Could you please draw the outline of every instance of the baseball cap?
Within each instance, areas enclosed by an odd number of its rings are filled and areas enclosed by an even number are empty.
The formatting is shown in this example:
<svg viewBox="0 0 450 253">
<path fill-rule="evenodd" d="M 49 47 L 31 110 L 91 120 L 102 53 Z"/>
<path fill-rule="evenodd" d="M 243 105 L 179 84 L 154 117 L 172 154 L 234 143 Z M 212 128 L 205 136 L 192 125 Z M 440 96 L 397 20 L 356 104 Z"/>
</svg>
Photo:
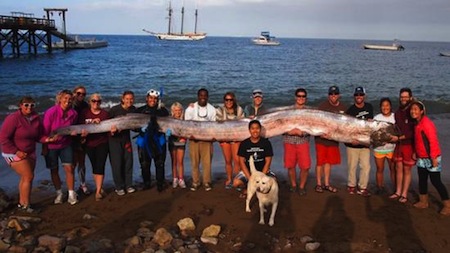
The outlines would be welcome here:
<svg viewBox="0 0 450 253">
<path fill-rule="evenodd" d="M 153 89 L 151 89 L 147 91 L 147 96 L 152 96 L 158 98 L 159 98 L 160 94 L 160 92 Z"/>
<path fill-rule="evenodd" d="M 259 97 L 263 97 L 263 93 L 261 89 L 255 89 L 254 91 L 253 89 L 252 96 L 254 98 Z"/>
<path fill-rule="evenodd" d="M 330 88 L 329 86 L 328 94 L 340 94 L 339 88 L 336 86 L 331 86 Z"/>
<path fill-rule="evenodd" d="M 360 87 L 356 87 L 354 93 L 354 95 L 360 94 L 365 95 L 365 89 L 363 87 L 359 86 Z"/>
</svg>

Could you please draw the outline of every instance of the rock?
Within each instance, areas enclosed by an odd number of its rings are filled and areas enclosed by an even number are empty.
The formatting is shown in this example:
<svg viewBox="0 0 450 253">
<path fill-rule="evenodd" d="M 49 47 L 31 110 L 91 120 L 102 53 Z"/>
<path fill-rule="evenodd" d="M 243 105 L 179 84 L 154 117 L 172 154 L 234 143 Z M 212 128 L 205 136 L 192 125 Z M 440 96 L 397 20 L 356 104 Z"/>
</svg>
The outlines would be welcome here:
<svg viewBox="0 0 450 253">
<path fill-rule="evenodd" d="M 171 234 L 167 232 L 168 231 L 164 228 L 159 228 L 156 232 L 153 239 L 160 247 L 164 247 L 170 244 L 173 238 Z"/>
<path fill-rule="evenodd" d="M 81 249 L 75 246 L 69 245 L 67 246 L 66 247 L 64 253 L 81 253 Z"/>
<path fill-rule="evenodd" d="M 43 220 L 42 219 L 38 217 L 26 216 L 10 216 L 11 219 L 14 218 L 20 221 L 25 221 L 35 223 L 39 223 Z"/>
<path fill-rule="evenodd" d="M 308 242 L 307 244 L 306 242 L 305 249 L 307 251 L 313 251 L 317 250 L 320 246 L 320 243 L 318 242 Z"/>
<path fill-rule="evenodd" d="M 14 218 L 10 220 L 9 221 L 7 226 L 10 228 L 14 228 L 17 232 L 20 232 L 24 230 L 25 229 L 27 229 L 16 219 Z"/>
<path fill-rule="evenodd" d="M 201 239 L 202 242 L 205 243 L 216 245 L 217 245 L 218 241 L 219 240 L 215 237 L 206 237 L 202 236 Z"/>
<path fill-rule="evenodd" d="M 84 220 L 90 220 L 98 218 L 97 217 L 93 215 L 89 214 L 84 214 L 83 217 Z"/>
<path fill-rule="evenodd" d="M 141 244 L 141 242 L 140 237 L 136 236 L 132 236 L 134 237 L 129 238 L 126 242 L 127 245 L 132 246 L 137 246 Z"/>
<path fill-rule="evenodd" d="M 39 245 L 47 248 L 52 252 L 61 252 L 63 248 L 67 247 L 66 246 L 66 240 L 65 238 L 61 238 L 48 235 L 43 235 L 38 238 Z"/>
<path fill-rule="evenodd" d="M 10 253 L 27 253 L 27 249 L 24 247 L 16 245 L 14 245 L 10 247 L 7 252 Z"/>
<path fill-rule="evenodd" d="M 194 230 L 196 229 L 196 227 L 192 219 L 190 218 L 186 218 L 179 220 L 177 223 L 178 226 L 181 231 L 185 231 Z"/>
<path fill-rule="evenodd" d="M 283 248 L 283 251 L 287 251 L 291 249 L 292 249 L 292 245 L 289 241 Z"/>
<path fill-rule="evenodd" d="M 179 249 L 179 248 L 184 246 L 184 241 L 180 239 L 173 239 L 171 243 L 172 247 L 175 249 Z"/>
<path fill-rule="evenodd" d="M 155 233 L 148 228 L 146 227 L 142 227 L 138 229 L 136 235 L 140 237 L 145 241 L 147 241 L 151 240 L 154 236 Z"/>
<path fill-rule="evenodd" d="M 307 235 L 300 238 L 301 243 L 305 243 L 312 242 L 313 240 L 313 238 Z"/>
<path fill-rule="evenodd" d="M 221 226 L 217 225 L 210 225 L 210 226 L 204 229 L 202 235 L 202 237 L 217 237 L 219 235 L 221 228 Z"/>
<path fill-rule="evenodd" d="M 80 237 L 82 238 L 85 237 L 90 234 L 90 229 L 85 227 L 79 227 L 75 228 L 66 233 L 65 235 L 68 241 L 71 241 Z"/>
<path fill-rule="evenodd" d="M 10 243 L 3 240 L 0 240 L 0 252 L 7 252 L 8 248 L 10 247 Z"/>
<path fill-rule="evenodd" d="M 151 221 L 144 221 L 140 223 L 140 227 L 149 227 L 153 226 L 154 223 Z"/>
</svg>

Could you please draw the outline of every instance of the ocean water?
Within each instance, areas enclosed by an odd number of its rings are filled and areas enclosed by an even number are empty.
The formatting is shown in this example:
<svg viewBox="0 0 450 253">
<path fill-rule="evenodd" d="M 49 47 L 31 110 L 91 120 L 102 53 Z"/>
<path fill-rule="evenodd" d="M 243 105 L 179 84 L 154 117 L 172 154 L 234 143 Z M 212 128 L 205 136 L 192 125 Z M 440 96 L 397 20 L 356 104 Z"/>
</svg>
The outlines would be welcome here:
<svg viewBox="0 0 450 253">
<path fill-rule="evenodd" d="M 363 50 L 361 45 L 367 43 L 390 44 L 390 41 L 339 40 L 325 39 L 279 39 L 283 45 L 276 47 L 264 47 L 252 45 L 250 38 L 222 37 L 207 37 L 204 41 L 190 42 L 161 41 L 149 36 L 112 36 L 96 35 L 96 39 L 106 39 L 110 45 L 105 48 L 64 52 L 60 51 L 50 54 L 42 53 L 37 56 L 26 56 L 19 58 L 6 57 L 0 60 L 0 82 L 2 90 L 0 98 L 0 113 L 1 117 L 16 109 L 17 101 L 24 95 L 32 95 L 38 102 L 37 110 L 43 112 L 54 103 L 55 94 L 62 89 L 71 89 L 75 86 L 81 84 L 86 86 L 88 93 L 99 92 L 105 98 L 103 106 L 109 107 L 117 103 L 121 94 L 125 90 L 135 91 L 137 104 L 144 102 L 146 91 L 151 88 L 164 90 L 163 101 L 168 105 L 175 101 L 179 101 L 185 105 L 196 100 L 196 91 L 203 86 L 210 91 L 210 103 L 221 104 L 224 92 L 231 91 L 236 93 L 240 104 L 244 105 L 251 102 L 250 94 L 253 89 L 258 88 L 264 90 L 265 102 L 270 107 L 293 104 L 293 92 L 297 87 L 307 88 L 309 103 L 313 105 L 326 98 L 327 90 L 330 85 L 340 86 L 343 101 L 351 104 L 353 91 L 356 86 L 365 86 L 367 93 L 367 98 L 377 109 L 379 98 L 388 96 L 396 103 L 400 87 L 410 87 L 415 95 L 426 102 L 427 110 L 432 113 L 450 112 L 450 104 L 447 99 L 450 95 L 450 57 L 441 57 L 438 52 L 450 50 L 450 43 L 430 42 L 401 42 L 407 50 L 399 52 Z M 4 55 L 11 51 L 5 47 Z"/>
</svg>

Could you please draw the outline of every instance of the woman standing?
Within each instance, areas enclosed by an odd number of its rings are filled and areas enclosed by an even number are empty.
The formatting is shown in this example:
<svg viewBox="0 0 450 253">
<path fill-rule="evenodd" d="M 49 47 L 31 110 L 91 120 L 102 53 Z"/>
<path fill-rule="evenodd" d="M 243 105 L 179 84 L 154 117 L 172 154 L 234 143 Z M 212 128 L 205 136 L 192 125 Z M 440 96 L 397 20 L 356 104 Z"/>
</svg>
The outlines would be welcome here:
<svg viewBox="0 0 450 253">
<path fill-rule="evenodd" d="M 374 148 L 374 154 L 376 167 L 377 169 L 376 174 L 377 194 L 385 194 L 386 190 L 384 187 L 384 165 L 386 161 L 390 171 L 390 178 L 395 190 L 396 175 L 393 158 L 395 147 L 395 143 L 386 143 L 385 145 Z M 380 109 L 381 113 L 377 114 L 374 118 L 374 120 L 387 122 L 395 124 L 395 117 L 392 111 L 392 104 L 390 99 L 386 97 L 380 100 Z"/>
<path fill-rule="evenodd" d="M 448 192 L 441 180 L 441 172 L 442 168 L 441 159 L 441 151 L 438 139 L 437 130 L 434 124 L 425 114 L 425 107 L 423 103 L 419 101 L 412 101 L 410 109 L 410 113 L 412 118 L 417 121 L 414 131 L 415 142 L 414 149 L 416 155 L 419 181 L 419 185 L 420 201 L 413 205 L 417 208 L 428 208 L 428 177 L 430 178 L 431 182 L 438 192 L 443 202 L 444 206 L 440 213 L 443 215 L 450 215 L 450 202 Z"/>
<path fill-rule="evenodd" d="M 187 188 L 184 179 L 184 157 L 185 153 L 186 139 L 170 135 L 169 138 L 169 150 L 171 158 L 172 164 L 172 170 L 173 180 L 172 187 L 175 188 L 178 186 L 181 188 Z M 178 102 L 174 102 L 171 107 L 171 115 L 173 118 L 183 120 L 184 118 L 184 107 Z"/>
<path fill-rule="evenodd" d="M 59 204 L 63 203 L 63 194 L 61 188 L 62 185 L 58 170 L 60 159 L 66 174 L 66 182 L 68 190 L 68 202 L 72 205 L 78 203 L 77 195 L 74 190 L 74 172 L 73 159 L 72 136 L 60 136 L 53 142 L 48 144 L 48 152 L 46 152 L 46 158 L 47 166 L 51 171 L 51 178 L 56 190 L 56 197 L 54 201 L 55 204 Z M 73 96 L 71 90 L 63 90 L 57 94 L 56 105 L 53 106 L 46 111 L 43 118 L 43 123 L 44 135 L 47 136 L 53 131 L 61 127 L 73 125 L 77 120 L 78 114 L 72 107 L 72 102 Z"/>
<path fill-rule="evenodd" d="M 74 136 L 72 142 L 74 154 L 74 169 L 77 169 L 80 182 L 79 191 L 86 195 L 91 194 L 86 184 L 85 175 L 86 175 L 85 158 L 86 154 L 84 145 L 81 143 L 80 136 Z M 86 88 L 80 85 L 73 88 L 73 107 L 77 112 L 79 116 L 83 110 L 89 107 L 89 104 L 85 101 L 86 93 Z"/>
<path fill-rule="evenodd" d="M 105 165 L 109 150 L 108 143 L 108 133 L 96 133 L 92 134 L 86 133 L 88 135 L 82 134 L 81 142 L 86 145 L 86 151 L 92 166 L 94 180 L 96 187 L 96 192 L 95 197 L 96 201 L 100 201 L 104 197 L 102 187 L 104 179 Z M 95 93 L 90 96 L 89 102 L 90 108 L 83 110 L 81 114 L 78 118 L 80 124 L 99 124 L 100 122 L 109 118 L 108 112 L 101 108 L 102 99 L 99 93 Z"/>
<path fill-rule="evenodd" d="M 36 162 L 36 142 L 51 142 L 54 138 L 42 137 L 42 123 L 40 117 L 35 111 L 35 102 L 33 98 L 26 96 L 19 101 L 19 110 L 7 116 L 4 121 L 0 133 L 0 139 L 2 154 L 8 164 L 20 177 L 18 188 L 19 190 L 19 201 L 18 206 L 19 210 L 31 213 L 35 211 L 30 206 L 30 199 L 32 184 Z"/>
<path fill-rule="evenodd" d="M 132 146 L 130 136 L 130 130 L 119 130 L 114 125 L 109 138 L 109 143 L 110 161 L 115 188 L 115 191 L 120 197 L 126 193 L 132 193 L 136 191 L 132 184 L 133 182 L 133 157 Z M 129 113 L 135 112 L 134 99 L 134 93 L 131 91 L 125 91 L 122 95 L 120 104 L 112 107 L 109 113 L 110 118 L 122 117 Z"/>
<path fill-rule="evenodd" d="M 225 189 L 231 189 L 233 185 L 232 178 L 233 180 L 233 173 L 236 174 L 240 172 L 240 167 L 238 153 L 240 142 L 232 141 L 228 142 L 220 142 L 221 147 L 225 162 L 225 170 L 227 175 L 227 179 L 225 182 Z M 237 103 L 235 94 L 232 92 L 226 92 L 223 98 L 224 100 L 224 105 L 216 109 L 216 121 L 238 120 L 244 118 L 244 111 Z"/>
</svg>

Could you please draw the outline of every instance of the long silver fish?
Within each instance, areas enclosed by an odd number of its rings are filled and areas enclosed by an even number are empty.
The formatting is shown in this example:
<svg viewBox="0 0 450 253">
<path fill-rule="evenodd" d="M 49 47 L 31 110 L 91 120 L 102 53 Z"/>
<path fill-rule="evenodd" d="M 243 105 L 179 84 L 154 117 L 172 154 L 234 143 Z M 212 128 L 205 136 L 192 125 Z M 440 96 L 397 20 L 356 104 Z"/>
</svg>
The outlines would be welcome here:
<svg viewBox="0 0 450 253">
<path fill-rule="evenodd" d="M 338 114 L 315 109 L 288 109 L 275 111 L 261 116 L 258 119 L 263 126 L 261 135 L 267 138 L 283 134 L 295 128 L 297 128 L 314 136 L 321 136 L 325 135 L 327 138 L 341 142 L 351 143 L 355 141 L 367 145 L 371 144 L 378 146 L 389 141 L 395 132 L 392 124 L 386 122 L 361 120 L 354 117 L 342 114 Z M 250 136 L 248 129 L 249 118 L 235 121 L 209 122 L 179 120 L 169 117 L 160 117 L 156 119 L 161 132 L 166 132 L 170 129 L 172 135 L 178 136 L 190 139 L 209 141 L 241 141 Z M 75 132 L 80 134 L 82 129 L 90 133 L 109 132 L 113 125 L 120 129 L 136 129 L 147 125 L 151 116 L 144 114 L 127 114 L 127 116 L 103 121 L 99 124 L 75 125 L 58 129 L 54 134 L 66 135 Z"/>
</svg>

